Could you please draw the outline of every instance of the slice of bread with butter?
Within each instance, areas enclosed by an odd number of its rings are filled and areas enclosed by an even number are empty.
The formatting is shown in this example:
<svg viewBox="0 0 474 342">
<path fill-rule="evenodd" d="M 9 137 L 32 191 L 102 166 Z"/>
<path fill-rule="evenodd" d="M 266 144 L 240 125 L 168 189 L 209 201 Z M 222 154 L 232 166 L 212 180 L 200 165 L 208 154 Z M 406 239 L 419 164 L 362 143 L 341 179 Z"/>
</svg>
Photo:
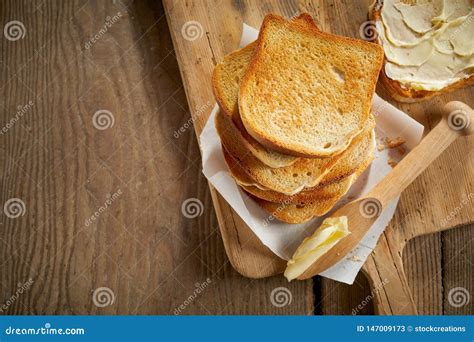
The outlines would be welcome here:
<svg viewBox="0 0 474 342">
<path fill-rule="evenodd" d="M 395 99 L 402 102 L 414 102 L 422 100 L 460 88 L 474 84 L 474 10 L 471 0 L 433 0 L 429 1 L 413 0 L 379 0 L 371 6 L 370 13 L 372 18 L 375 22 L 377 33 L 374 38 L 384 48 L 385 58 L 381 80 L 384 85 Z"/>
</svg>

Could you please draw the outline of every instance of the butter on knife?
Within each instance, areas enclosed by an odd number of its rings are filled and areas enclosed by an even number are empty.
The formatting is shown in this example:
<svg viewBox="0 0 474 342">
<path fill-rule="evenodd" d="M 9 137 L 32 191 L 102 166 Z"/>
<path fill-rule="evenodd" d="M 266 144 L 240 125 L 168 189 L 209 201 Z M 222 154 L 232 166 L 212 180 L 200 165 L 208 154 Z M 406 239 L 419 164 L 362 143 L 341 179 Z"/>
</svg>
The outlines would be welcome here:
<svg viewBox="0 0 474 342">
<path fill-rule="evenodd" d="M 350 234 L 348 227 L 347 216 L 342 216 L 340 217 L 332 217 L 326 218 L 318 229 L 314 232 L 312 236 L 305 238 L 295 252 L 291 260 L 288 261 L 284 276 L 290 281 L 296 278 L 302 274 L 315 262 L 323 255 L 327 252 L 343 238 Z"/>
</svg>

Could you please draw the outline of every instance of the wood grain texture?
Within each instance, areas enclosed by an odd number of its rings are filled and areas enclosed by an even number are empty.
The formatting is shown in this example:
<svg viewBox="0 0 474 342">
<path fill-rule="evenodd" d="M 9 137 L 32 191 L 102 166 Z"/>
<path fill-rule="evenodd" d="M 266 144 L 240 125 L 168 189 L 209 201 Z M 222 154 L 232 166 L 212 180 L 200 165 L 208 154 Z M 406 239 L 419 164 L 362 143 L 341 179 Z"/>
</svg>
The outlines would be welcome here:
<svg viewBox="0 0 474 342">
<path fill-rule="evenodd" d="M 211 200 L 211 194 L 201 171 L 199 150 L 163 8 L 160 2 L 22 1 L 4 1 L 0 7 L 1 24 L 19 19 L 27 29 L 25 37 L 16 41 L 0 38 L 0 99 L 2 128 L 17 115 L 18 105 L 34 104 L 0 137 L 1 159 L 1 206 L 12 198 L 19 198 L 26 204 L 24 216 L 9 218 L 2 212 L 0 230 L 0 314 L 309 314 L 313 312 L 312 282 L 287 284 L 280 276 L 254 282 L 235 272 L 227 259 Z M 271 305 L 271 291 L 280 286 L 287 287 L 292 294 L 292 302 L 282 308 Z M 113 118 L 114 125 L 101 131 L 93 125 L 93 116 L 99 110 L 108 110 Z M 104 308 L 93 303 L 94 293 L 100 286 L 111 289 L 114 301 Z M 202 204 L 201 216 L 184 217 L 181 206 L 190 197 Z M 33 283 L 19 296 L 14 298 L 18 287 L 24 287 L 31 277 Z M 193 104 L 206 105 L 207 99 Z"/>
<path fill-rule="evenodd" d="M 360 26 L 367 18 L 368 1 L 216 1 L 203 3 L 198 1 L 184 2 L 170 9 L 174 2 L 164 1 L 189 103 L 193 106 L 206 100 L 211 90 L 198 87 L 209 81 L 213 66 L 227 53 L 238 48 L 242 22 L 258 27 L 266 13 L 273 12 L 290 17 L 305 10 L 314 16 L 319 26 L 324 30 L 357 38 Z M 418 241 L 431 240 L 432 236 L 417 239 L 409 245 L 421 255 L 414 264 L 409 259 L 404 263 L 405 273 L 401 264 L 403 249 L 407 241 L 419 235 L 427 234 L 472 222 L 474 214 L 471 202 L 451 217 L 450 213 L 459 203 L 459 194 L 471 194 L 473 187 L 472 151 L 473 139 L 463 138 L 454 144 L 403 193 L 398 210 L 390 226 L 383 236 L 387 243 L 385 247 L 379 245 L 364 269 L 372 280 L 378 278 L 381 283 L 379 264 L 396 262 L 395 272 L 386 271 L 387 275 L 394 274 L 393 283 L 387 287 L 397 289 L 397 282 L 404 284 L 404 293 L 408 286 L 403 274 L 411 275 L 415 268 L 417 275 L 439 274 L 448 266 L 440 259 L 446 246 L 436 245 L 434 249 L 425 251 Z M 473 105 L 473 88 L 465 89 L 418 104 L 404 104 L 394 103 L 383 88 L 378 87 L 377 93 L 425 125 L 427 132 L 437 121 L 436 109 L 450 100 L 457 99 Z M 244 273 L 249 272 L 254 275 L 264 264 L 268 270 L 268 253 L 264 250 L 264 260 L 261 264 L 254 261 L 246 263 L 249 255 L 235 239 L 237 227 L 245 231 L 246 227 L 227 220 L 223 230 L 223 236 L 229 256 L 238 267 L 246 266 Z M 340 295 L 339 291 L 350 291 L 349 287 L 335 286 L 334 282 L 323 279 L 321 293 L 325 293 L 321 307 L 334 307 L 333 302 L 337 302 L 340 309 L 337 313 L 352 313 L 353 307 L 346 301 L 350 296 Z M 197 21 L 202 25 L 206 40 L 197 40 L 191 44 L 182 37 L 180 30 L 188 21 Z M 429 300 L 426 306 L 433 308 L 440 306 L 444 297 L 442 284 L 435 282 L 430 289 Z M 439 262 L 434 273 L 431 266 L 427 266 L 425 258 L 431 262 Z M 415 296 L 423 284 L 411 284 Z M 386 313 L 393 312 L 387 302 L 389 294 L 385 294 Z M 280 269 L 281 262 L 275 258 L 275 271 Z M 360 298 L 366 298 L 370 290 L 360 292 Z M 259 246 L 251 244 L 246 248 L 259 251 Z M 427 312 L 416 299 L 420 312 Z M 466 273 L 466 278 L 472 278 L 472 269 Z M 376 302 L 382 299 L 378 297 L 368 302 Z M 228 211 L 219 204 L 218 210 Z M 323 313 L 336 311 L 322 309 Z M 198 122 L 206 121 L 200 116 Z M 226 217 L 232 216 L 227 212 Z"/>
<path fill-rule="evenodd" d="M 440 314 L 453 312 L 453 308 L 446 305 L 447 295 L 444 284 L 451 282 L 454 276 L 460 286 L 466 288 L 472 293 L 473 270 L 469 261 L 473 254 L 472 241 L 472 225 L 451 231 L 424 236 L 410 241 L 404 252 L 404 247 L 407 242 L 420 234 L 429 234 L 452 227 L 458 227 L 470 222 L 474 216 L 472 201 L 474 185 L 474 161 L 472 152 L 474 145 L 472 138 L 461 138 L 427 169 L 417 181 L 402 194 L 400 203 L 394 218 L 384 234 L 393 243 L 401 246 L 399 251 L 395 251 L 395 259 L 403 254 L 403 265 L 419 314 Z M 405 104 L 393 102 L 386 90 L 379 86 L 377 93 L 425 125 L 425 133 L 439 121 L 439 109 L 446 103 L 453 100 L 461 100 L 473 107 L 474 101 L 474 91 L 472 87 L 416 104 Z M 380 284 L 383 280 L 374 264 L 376 259 L 386 259 L 388 250 L 380 243 L 364 267 L 364 271 Z M 341 26 L 352 25 L 349 17 L 342 9 L 350 4 L 346 2 L 337 2 L 333 4 L 341 9 L 337 12 L 344 15 L 343 20 L 337 21 Z M 443 254 L 457 255 L 459 249 L 469 254 L 469 258 L 456 257 L 457 267 L 443 259 Z M 445 234 L 471 237 L 454 239 L 458 243 L 449 245 L 440 243 Z M 474 306 L 472 301 L 458 310 L 458 312 L 473 312 Z M 356 10 L 352 10 L 350 15 L 359 17 L 359 23 L 363 22 L 363 16 Z M 457 268 L 466 269 L 461 279 L 453 270 Z M 357 29 L 352 31 L 346 31 L 345 35 L 356 36 Z M 338 312 L 350 313 L 347 308 Z M 328 287 L 332 287 L 334 282 L 328 281 Z M 330 296 L 325 303 L 335 300 Z M 390 312 L 390 307 L 386 307 L 384 312 Z M 373 287 L 368 295 L 372 295 Z M 379 295 L 385 294 L 380 290 Z M 343 29 L 340 33 L 345 34 Z"/>
<path fill-rule="evenodd" d="M 26 29 L 25 38 L 12 42 L 0 37 L 0 127 L 5 127 L 30 100 L 34 103 L 0 138 L 0 205 L 12 198 L 23 199 L 26 209 L 24 216 L 12 220 L 0 212 L 0 314 L 174 314 L 181 304 L 187 304 L 180 314 L 311 314 L 315 303 L 319 314 L 350 314 L 371 292 L 362 274 L 353 287 L 323 279 L 314 299 L 311 282 L 289 284 L 279 276 L 257 281 L 246 279 L 233 270 L 225 253 L 209 190 L 200 170 L 200 157 L 189 111 L 198 112 L 211 98 L 202 97 L 189 109 L 181 77 L 191 77 L 194 69 L 179 70 L 163 10 L 159 2 L 100 2 L 74 1 L 54 2 L 4 1 L 0 7 L 1 24 L 20 19 Z M 473 314 L 473 225 L 464 228 L 415 239 L 409 242 L 403 256 L 408 281 L 420 313 Z M 472 201 L 456 210 L 473 191 L 472 160 L 464 151 L 472 148 L 472 141 L 464 140 L 446 152 L 447 163 L 440 161 L 425 172 L 419 186 L 435 181 L 436 186 L 422 193 L 415 187 L 402 197 L 402 206 L 392 224 L 410 235 L 418 225 L 429 228 L 441 223 L 451 212 L 455 213 L 449 224 L 461 225 L 471 218 Z M 274 10 L 289 15 L 305 10 L 315 15 L 323 29 L 336 31 L 342 21 L 351 35 L 358 31 L 358 23 L 341 19 L 347 17 L 346 6 L 353 6 L 355 16 L 362 19 L 365 4 L 342 2 L 234 2 L 214 1 L 213 16 L 219 19 L 203 38 L 213 42 L 201 56 L 190 64 L 209 71 L 208 61 L 234 49 L 238 43 L 242 19 L 257 27 L 266 11 Z M 448 292 L 455 287 L 464 287 L 471 292 L 471 302 L 457 309 L 448 303 Z M 114 116 L 114 127 L 101 131 L 92 126 L 92 117 L 99 108 L 109 110 Z M 181 214 L 181 205 L 187 198 L 198 198 L 203 204 L 203 215 L 190 220 Z M 293 298 L 290 305 L 280 308 L 271 305 L 270 292 L 280 286 L 289 287 Z M 114 304 L 98 308 L 92 301 L 94 290 L 105 285 L 114 292 Z M 120 12 L 124 15 L 87 50 L 84 45 L 104 27 L 104 21 Z M 426 125 L 435 125 L 425 115 L 424 105 L 402 107 Z M 86 226 L 85 222 L 119 189 L 122 193 L 94 222 Z M 25 286 L 31 276 L 33 284 L 9 305 L 19 286 Z M 208 277 L 212 282 L 194 299 L 189 299 Z M 448 97 L 472 102 L 472 91 Z M 373 313 L 372 299 L 360 313 Z M 189 127 L 176 139 L 173 133 L 181 127 Z M 430 100 L 431 109 L 447 99 Z M 207 90 L 207 80 L 195 87 Z M 241 240 L 252 239 L 252 233 L 246 232 Z M 270 273 L 278 270 L 266 267 Z"/>
</svg>

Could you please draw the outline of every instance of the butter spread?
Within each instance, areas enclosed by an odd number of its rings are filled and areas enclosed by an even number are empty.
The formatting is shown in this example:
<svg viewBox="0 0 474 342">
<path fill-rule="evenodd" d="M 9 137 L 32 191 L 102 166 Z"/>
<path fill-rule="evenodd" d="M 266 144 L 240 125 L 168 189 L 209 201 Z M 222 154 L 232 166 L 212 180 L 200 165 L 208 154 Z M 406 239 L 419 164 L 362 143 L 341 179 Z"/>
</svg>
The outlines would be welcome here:
<svg viewBox="0 0 474 342">
<path fill-rule="evenodd" d="M 348 228 L 347 216 L 342 216 L 340 217 L 332 217 L 326 218 L 318 229 L 308 238 L 304 239 L 293 255 L 292 259 L 288 261 L 284 276 L 290 281 L 298 277 L 302 274 L 315 262 L 339 242 L 339 241 L 351 233 Z"/>
<path fill-rule="evenodd" d="M 385 66 L 385 72 L 388 77 L 401 83 L 403 87 L 424 90 L 436 91 L 456 82 L 469 77 L 474 73 L 474 39 L 474 11 L 471 0 L 384 0 L 381 12 L 381 21 L 376 23 L 379 42 L 383 45 L 387 62 Z"/>
</svg>

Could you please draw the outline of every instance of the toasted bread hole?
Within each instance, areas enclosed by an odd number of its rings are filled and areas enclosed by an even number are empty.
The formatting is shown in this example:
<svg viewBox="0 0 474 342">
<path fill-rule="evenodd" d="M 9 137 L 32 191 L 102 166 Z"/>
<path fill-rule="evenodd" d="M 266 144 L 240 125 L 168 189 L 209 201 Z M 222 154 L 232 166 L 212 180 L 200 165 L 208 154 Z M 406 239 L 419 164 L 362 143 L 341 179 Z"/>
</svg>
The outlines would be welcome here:
<svg viewBox="0 0 474 342">
<path fill-rule="evenodd" d="M 299 209 L 303 209 L 304 207 L 304 205 L 302 205 L 299 204 L 295 206 L 297 207 L 295 208 Z"/>
<path fill-rule="evenodd" d="M 334 74 L 337 81 L 342 83 L 345 82 L 345 76 L 344 72 L 336 67 L 333 66 L 332 69 Z"/>
<path fill-rule="evenodd" d="M 312 174 L 312 172 L 307 172 L 306 174 L 307 176 L 311 176 Z"/>
<path fill-rule="evenodd" d="M 294 173 L 293 176 L 294 177 L 296 178 L 298 175 L 297 173 Z"/>
<path fill-rule="evenodd" d="M 328 143 L 326 143 L 323 147 L 326 149 L 330 148 L 332 145 L 329 141 Z"/>
</svg>

